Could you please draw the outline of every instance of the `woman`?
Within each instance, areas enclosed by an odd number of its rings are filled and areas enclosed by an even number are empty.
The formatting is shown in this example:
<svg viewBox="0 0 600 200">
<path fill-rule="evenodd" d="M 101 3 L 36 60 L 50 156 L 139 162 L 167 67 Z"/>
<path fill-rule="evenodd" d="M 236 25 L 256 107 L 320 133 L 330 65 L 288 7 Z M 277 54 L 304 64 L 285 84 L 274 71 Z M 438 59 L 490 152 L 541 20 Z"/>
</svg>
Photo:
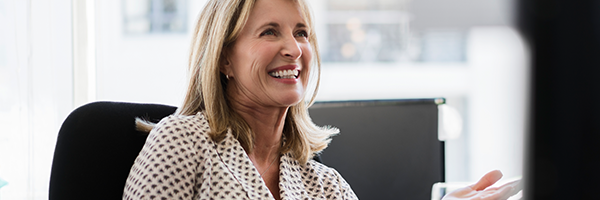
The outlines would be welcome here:
<svg viewBox="0 0 600 200">
<path fill-rule="evenodd" d="M 124 192 L 124 199 L 151 199 L 155 198 L 182 199 L 358 199 L 347 182 L 333 169 L 311 160 L 314 155 L 326 147 L 330 137 L 339 131 L 334 128 L 324 128 L 314 125 L 309 118 L 307 109 L 314 99 L 319 82 L 320 62 L 312 20 L 306 3 L 302 0 L 210 0 L 202 12 L 195 31 L 190 58 L 190 79 L 187 93 L 183 104 L 175 115 L 165 118 L 152 129 L 146 143 L 131 169 Z M 316 81 L 310 101 L 306 101 L 309 81 Z"/>
</svg>

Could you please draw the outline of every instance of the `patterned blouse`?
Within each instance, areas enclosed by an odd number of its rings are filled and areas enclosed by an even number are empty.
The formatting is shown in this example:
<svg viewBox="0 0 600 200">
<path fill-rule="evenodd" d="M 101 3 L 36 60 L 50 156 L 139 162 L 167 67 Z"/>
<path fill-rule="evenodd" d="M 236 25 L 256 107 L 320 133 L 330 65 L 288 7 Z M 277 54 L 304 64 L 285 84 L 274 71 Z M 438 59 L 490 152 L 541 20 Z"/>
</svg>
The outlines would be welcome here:
<svg viewBox="0 0 600 200">
<path fill-rule="evenodd" d="M 207 133 L 209 132 L 208 122 L 202 114 L 198 113 L 194 116 L 170 116 L 162 120 L 150 133 L 144 146 L 131 169 L 124 190 L 123 199 L 254 199 L 274 199 L 266 185 L 239 142 L 228 132 L 226 138 L 218 143 L 211 140 Z M 348 184 L 337 171 L 322 164 L 312 160 L 303 165 L 291 157 L 290 153 L 281 155 L 280 162 L 279 186 L 281 199 L 358 199 Z"/>
</svg>

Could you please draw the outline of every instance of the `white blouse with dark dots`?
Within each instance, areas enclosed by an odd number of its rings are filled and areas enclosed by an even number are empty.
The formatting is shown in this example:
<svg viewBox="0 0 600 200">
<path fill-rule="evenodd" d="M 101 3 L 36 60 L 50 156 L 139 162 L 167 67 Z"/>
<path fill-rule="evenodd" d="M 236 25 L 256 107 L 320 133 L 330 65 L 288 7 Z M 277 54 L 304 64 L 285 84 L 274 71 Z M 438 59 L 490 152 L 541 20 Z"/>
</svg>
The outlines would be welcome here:
<svg viewBox="0 0 600 200">
<path fill-rule="evenodd" d="M 143 148 L 136 159 L 132 167 L 124 189 L 123 199 L 249 199 L 274 199 L 260 175 L 239 143 L 229 131 L 223 142 L 216 143 L 208 137 L 209 128 L 208 123 L 203 114 L 199 113 L 194 116 L 170 116 L 162 120 L 150 133 Z M 289 152 L 280 157 L 280 175 L 279 179 L 280 197 L 284 199 L 358 199 L 348 184 L 337 171 L 313 160 L 303 165 L 290 156 Z"/>
</svg>

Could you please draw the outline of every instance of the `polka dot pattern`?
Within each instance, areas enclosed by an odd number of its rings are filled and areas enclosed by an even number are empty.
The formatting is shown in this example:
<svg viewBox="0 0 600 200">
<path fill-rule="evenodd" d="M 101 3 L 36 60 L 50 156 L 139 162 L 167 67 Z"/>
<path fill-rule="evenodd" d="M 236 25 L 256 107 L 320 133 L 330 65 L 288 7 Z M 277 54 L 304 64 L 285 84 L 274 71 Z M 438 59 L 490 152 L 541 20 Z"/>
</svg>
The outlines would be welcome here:
<svg viewBox="0 0 600 200">
<path fill-rule="evenodd" d="M 151 132 L 143 148 L 136 159 L 132 167 L 124 189 L 123 199 L 254 199 L 274 199 L 260 175 L 239 143 L 229 132 L 223 141 L 217 143 L 211 140 L 207 133 L 211 130 L 203 115 L 200 113 L 194 116 L 170 116 L 162 120 Z M 292 157 L 290 153 L 281 155 L 279 181 L 281 199 L 358 199 L 348 184 L 337 171 L 322 164 L 311 160 L 305 164 L 301 164 Z"/>
</svg>

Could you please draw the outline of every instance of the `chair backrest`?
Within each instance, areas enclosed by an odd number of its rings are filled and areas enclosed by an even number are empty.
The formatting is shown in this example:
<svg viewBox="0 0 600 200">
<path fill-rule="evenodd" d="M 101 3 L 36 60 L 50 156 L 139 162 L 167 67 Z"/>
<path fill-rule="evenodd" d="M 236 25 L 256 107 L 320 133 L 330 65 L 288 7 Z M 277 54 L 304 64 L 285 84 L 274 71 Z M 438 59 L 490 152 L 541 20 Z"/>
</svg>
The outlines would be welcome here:
<svg viewBox="0 0 600 200">
<path fill-rule="evenodd" d="M 405 99 L 403 100 L 368 101 L 326 102 L 316 103 L 310 110 L 310 114 L 314 122 L 319 125 L 330 125 L 340 128 L 340 135 L 334 137 L 331 144 L 321 155 L 323 163 L 336 169 L 349 183 L 360 200 L 379 199 L 431 199 L 431 190 L 434 183 L 444 181 L 444 143 L 438 140 L 438 104 L 443 102 L 443 99 Z"/>
<path fill-rule="evenodd" d="M 125 182 L 134 161 L 146 140 L 147 134 L 135 130 L 135 118 L 138 117 L 155 122 L 175 112 L 176 107 L 164 105 L 109 102 L 95 102 L 80 107 L 72 112 L 63 123 L 59 132 L 52 165 L 49 192 L 49 199 L 121 199 Z"/>
</svg>

